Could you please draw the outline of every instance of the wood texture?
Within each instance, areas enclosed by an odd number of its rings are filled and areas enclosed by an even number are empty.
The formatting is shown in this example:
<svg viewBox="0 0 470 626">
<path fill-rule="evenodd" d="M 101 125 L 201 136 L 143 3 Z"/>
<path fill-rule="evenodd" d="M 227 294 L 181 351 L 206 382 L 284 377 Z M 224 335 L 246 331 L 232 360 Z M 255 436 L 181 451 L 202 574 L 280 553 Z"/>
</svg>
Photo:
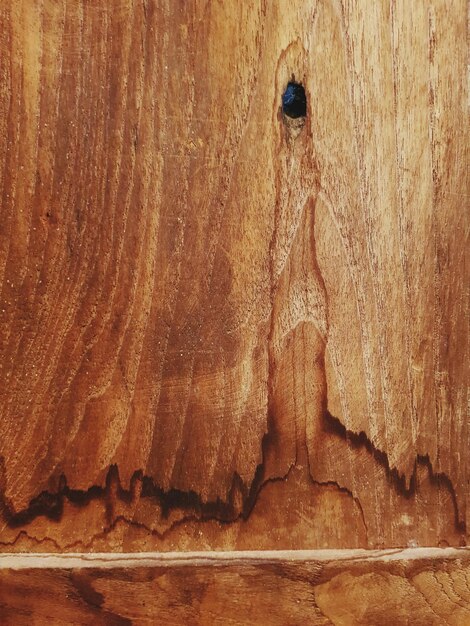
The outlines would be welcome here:
<svg viewBox="0 0 470 626">
<path fill-rule="evenodd" d="M 373 1 L 314 0 L 219 2 L 168 0 L 0 0 L 0 404 L 1 549 L 5 551 L 98 551 L 386 547 L 466 545 L 469 512 L 468 344 L 468 98 L 465 0 Z M 306 88 L 309 114 L 298 133 L 280 115 L 281 94 L 293 74 Z M 432 615 L 432 602 L 399 578 L 427 614 Z M 356 584 L 344 573 L 341 585 Z"/>
<path fill-rule="evenodd" d="M 124 555 L 113 559 L 110 555 L 27 557 L 14 555 L 15 569 L 7 569 L 9 556 L 0 558 L 0 619 L 3 626 L 82 625 L 101 625 L 132 626 L 164 624 L 173 625 L 248 625 L 375 626 L 380 623 L 386 626 L 465 626 L 470 624 L 470 550 L 414 549 L 379 553 L 370 551 L 296 552 L 279 555 L 258 553 L 178 556 L 173 554 L 166 559 L 156 555 Z"/>
</svg>

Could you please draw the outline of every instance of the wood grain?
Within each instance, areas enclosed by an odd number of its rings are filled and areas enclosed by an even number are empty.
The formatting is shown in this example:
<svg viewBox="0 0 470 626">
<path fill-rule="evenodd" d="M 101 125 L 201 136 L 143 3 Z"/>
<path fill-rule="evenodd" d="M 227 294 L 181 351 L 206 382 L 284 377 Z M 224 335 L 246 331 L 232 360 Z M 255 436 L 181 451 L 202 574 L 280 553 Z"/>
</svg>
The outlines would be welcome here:
<svg viewBox="0 0 470 626">
<path fill-rule="evenodd" d="M 171 555 L 165 558 L 160 555 L 78 555 L 74 557 L 54 555 L 0 557 L 0 619 L 3 626 L 79 625 L 106 625 L 133 626 L 163 624 L 180 625 L 251 624 L 284 625 L 387 626 L 440 626 L 444 625 L 463 626 L 470 624 L 470 553 L 468 549 L 414 549 L 379 552 L 367 551 L 332 551 L 280 553 L 235 553 Z"/>
<path fill-rule="evenodd" d="M 468 337 L 468 112 L 466 1 L 315 0 L 218 2 L 167 0 L 0 0 L 0 429 L 1 550 L 8 551 L 94 551 L 339 548 L 466 545 L 469 518 Z M 280 114 L 281 95 L 292 75 L 306 87 L 308 112 L 304 126 L 294 132 Z M 344 573 L 341 585 L 356 584 Z"/>
</svg>

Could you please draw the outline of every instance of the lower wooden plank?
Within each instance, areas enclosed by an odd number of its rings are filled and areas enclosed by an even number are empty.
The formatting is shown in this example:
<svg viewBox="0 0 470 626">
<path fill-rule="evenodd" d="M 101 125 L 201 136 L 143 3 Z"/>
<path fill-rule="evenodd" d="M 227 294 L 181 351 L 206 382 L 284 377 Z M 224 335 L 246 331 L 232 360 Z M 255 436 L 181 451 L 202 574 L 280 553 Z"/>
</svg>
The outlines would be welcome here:
<svg viewBox="0 0 470 626">
<path fill-rule="evenodd" d="M 198 624 L 324 625 L 444 625 L 464 626 L 470 623 L 470 549 L 417 549 L 370 551 L 355 550 L 204 553 L 83 554 L 71 555 L 49 554 L 1 555 L 0 560 L 0 622 L 2 626 L 61 625 L 103 625 Z"/>
</svg>

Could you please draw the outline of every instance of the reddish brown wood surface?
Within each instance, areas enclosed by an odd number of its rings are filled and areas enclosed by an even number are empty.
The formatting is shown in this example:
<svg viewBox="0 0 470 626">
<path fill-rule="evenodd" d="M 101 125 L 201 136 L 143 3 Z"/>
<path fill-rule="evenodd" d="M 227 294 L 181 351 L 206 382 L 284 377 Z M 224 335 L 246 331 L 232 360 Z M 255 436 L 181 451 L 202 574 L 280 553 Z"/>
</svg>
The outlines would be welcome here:
<svg viewBox="0 0 470 626">
<path fill-rule="evenodd" d="M 468 379 L 468 114 L 466 1 L 355 1 L 325 0 L 216 2 L 171 0 L 0 0 L 0 437 L 1 549 L 5 551 L 113 551 L 466 545 L 469 508 L 467 383 Z M 280 115 L 281 94 L 292 75 L 306 87 L 309 108 L 304 126 L 294 129 Z"/>
<path fill-rule="evenodd" d="M 166 559 L 156 555 L 127 555 L 113 558 L 109 555 L 69 557 L 51 556 L 14 557 L 15 569 L 8 569 L 8 558 L 0 558 L 0 619 L 3 626 L 82 625 L 130 626 L 169 625 L 241 625 L 264 624 L 268 626 L 324 626 L 333 624 L 337 626 L 426 626 L 465 626 L 470 624 L 470 559 L 468 550 L 430 550 L 415 550 L 375 552 L 349 551 L 245 555 L 227 554 L 172 556 Z"/>
</svg>

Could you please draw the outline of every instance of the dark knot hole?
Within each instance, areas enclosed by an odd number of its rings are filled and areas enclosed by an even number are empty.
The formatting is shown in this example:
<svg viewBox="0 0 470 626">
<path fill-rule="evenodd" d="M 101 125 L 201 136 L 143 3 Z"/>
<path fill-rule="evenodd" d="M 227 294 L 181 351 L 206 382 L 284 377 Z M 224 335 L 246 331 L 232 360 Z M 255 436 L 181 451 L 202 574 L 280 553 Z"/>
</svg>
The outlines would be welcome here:
<svg viewBox="0 0 470 626">
<path fill-rule="evenodd" d="M 285 115 L 291 118 L 305 117 L 307 110 L 307 100 L 305 90 L 302 84 L 294 81 L 290 81 L 287 86 L 282 96 L 282 110 Z"/>
</svg>

